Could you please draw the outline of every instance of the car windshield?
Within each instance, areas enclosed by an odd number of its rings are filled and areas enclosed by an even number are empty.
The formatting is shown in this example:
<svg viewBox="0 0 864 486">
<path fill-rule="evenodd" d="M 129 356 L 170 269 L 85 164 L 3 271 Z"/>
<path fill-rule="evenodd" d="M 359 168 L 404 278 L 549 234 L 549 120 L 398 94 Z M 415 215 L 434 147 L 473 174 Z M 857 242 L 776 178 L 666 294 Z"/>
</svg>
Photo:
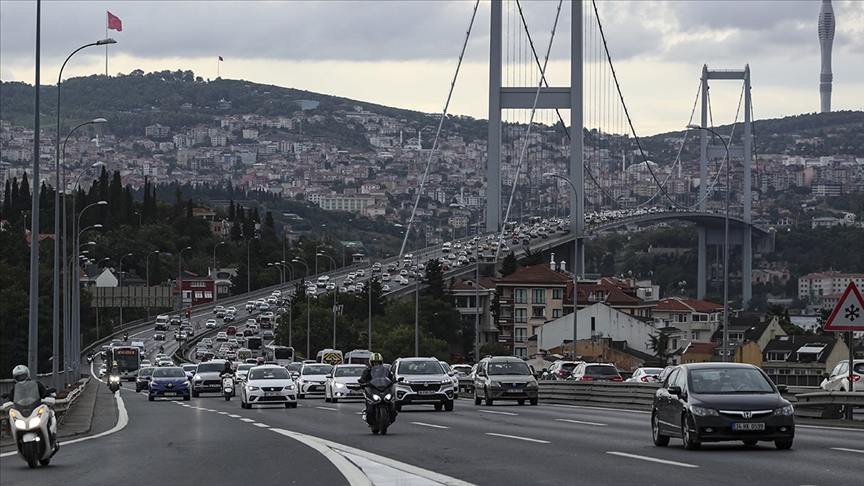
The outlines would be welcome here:
<svg viewBox="0 0 864 486">
<path fill-rule="evenodd" d="M 577 363 L 563 363 L 560 368 L 563 370 L 567 371 L 571 371 L 575 368 L 576 364 Z"/>
<path fill-rule="evenodd" d="M 693 393 L 710 394 L 761 393 L 773 393 L 774 389 L 772 385 L 764 375 L 758 369 L 744 368 L 717 368 L 715 369 L 696 369 L 690 370 L 690 381 Z"/>
<path fill-rule="evenodd" d="M 198 365 L 197 370 L 198 373 L 207 372 L 216 372 L 221 371 L 224 367 L 224 363 L 220 362 L 209 362 L 207 363 L 202 363 Z"/>
<path fill-rule="evenodd" d="M 329 374 L 332 369 L 332 365 L 323 364 L 321 365 L 312 365 L 306 366 L 302 368 L 301 373 L 305 375 L 324 375 Z"/>
<path fill-rule="evenodd" d="M 287 364 L 286 369 L 289 371 L 298 371 L 302 368 L 302 363 L 292 363 L 288 365 Z"/>
<path fill-rule="evenodd" d="M 195 371 L 197 367 L 198 366 L 193 364 L 191 365 L 183 365 L 183 367 L 182 367 L 184 371 Z"/>
<path fill-rule="evenodd" d="M 249 371 L 248 378 L 250 380 L 282 379 L 290 379 L 287 370 L 281 367 L 273 367 L 271 368 L 254 368 Z"/>
<path fill-rule="evenodd" d="M 361 366 L 347 366 L 345 367 L 338 367 L 335 369 L 334 376 L 339 377 L 351 376 L 352 377 L 357 376 L 361 376 L 365 368 Z"/>
<path fill-rule="evenodd" d="M 586 366 L 585 370 L 585 374 L 589 375 L 618 376 L 617 368 L 610 366 L 606 366 L 594 365 L 592 366 Z"/>
<path fill-rule="evenodd" d="M 148 376 L 152 375 L 154 372 L 154 368 L 141 368 L 138 373 L 139 377 Z"/>
<path fill-rule="evenodd" d="M 154 378 L 164 377 L 181 378 L 186 378 L 185 372 L 180 368 L 176 368 L 172 367 L 170 368 L 161 368 L 154 370 L 153 375 Z"/>
<path fill-rule="evenodd" d="M 246 371 L 250 369 L 255 365 L 251 364 L 249 364 L 245 363 L 238 366 L 237 371 Z"/>
<path fill-rule="evenodd" d="M 488 366 L 488 375 L 531 375 L 530 369 L 528 367 L 524 362 L 515 361 L 509 362 L 490 362 Z"/>
<path fill-rule="evenodd" d="M 400 374 L 417 375 L 439 375 L 444 373 L 444 372 L 440 364 L 436 361 L 404 361 L 399 363 L 398 372 Z"/>
</svg>

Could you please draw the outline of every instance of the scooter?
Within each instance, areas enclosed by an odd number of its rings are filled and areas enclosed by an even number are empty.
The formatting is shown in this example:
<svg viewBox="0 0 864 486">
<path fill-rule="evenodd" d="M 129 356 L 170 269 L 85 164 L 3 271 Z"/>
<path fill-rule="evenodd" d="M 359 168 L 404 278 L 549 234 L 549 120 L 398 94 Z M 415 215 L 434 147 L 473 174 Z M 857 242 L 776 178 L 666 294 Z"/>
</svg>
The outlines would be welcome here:
<svg viewBox="0 0 864 486">
<path fill-rule="evenodd" d="M 234 389 L 235 385 L 233 377 L 227 376 L 222 379 L 222 393 L 226 401 L 229 401 L 232 396 L 234 396 Z"/>
<path fill-rule="evenodd" d="M 361 416 L 370 428 L 373 434 L 377 434 L 386 435 L 389 426 L 395 421 L 397 413 L 395 409 L 395 395 L 393 391 L 393 384 L 389 377 L 389 371 L 382 366 L 376 366 L 371 369 L 372 380 L 364 385 L 364 394 L 366 406 Z M 367 416 L 367 410 L 371 410 L 371 416 Z"/>
<path fill-rule="evenodd" d="M 120 389 L 121 385 L 121 379 L 119 375 L 110 375 L 109 377 L 108 386 L 111 391 L 116 394 L 116 392 Z"/>
<path fill-rule="evenodd" d="M 55 402 L 55 398 L 50 396 L 40 400 L 39 388 L 35 381 L 27 381 L 15 384 L 14 402 L 5 402 L 2 406 L 2 411 L 8 411 L 13 439 L 16 445 L 18 454 L 27 462 L 30 468 L 35 468 L 37 463 L 45 466 L 49 465 L 50 460 L 59 449 L 59 445 L 56 439 L 57 429 L 54 413 L 52 408 Z M 47 390 L 52 394 L 57 391 L 53 388 Z M 3 398 L 7 399 L 9 395 L 4 393 Z"/>
</svg>

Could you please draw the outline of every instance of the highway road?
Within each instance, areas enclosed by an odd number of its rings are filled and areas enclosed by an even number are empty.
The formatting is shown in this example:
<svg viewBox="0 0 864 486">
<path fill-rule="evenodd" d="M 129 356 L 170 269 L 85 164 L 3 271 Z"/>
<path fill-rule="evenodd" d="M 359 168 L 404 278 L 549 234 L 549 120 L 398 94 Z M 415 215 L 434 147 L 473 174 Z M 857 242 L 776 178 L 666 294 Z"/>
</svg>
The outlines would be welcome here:
<svg viewBox="0 0 864 486">
<path fill-rule="evenodd" d="M 431 406 L 406 406 L 386 436 L 373 436 L 359 417 L 360 402 L 325 403 L 320 397 L 301 400 L 297 409 L 266 407 L 242 410 L 238 399 L 226 401 L 214 393 L 187 401 L 147 401 L 145 393 L 135 393 L 132 384 L 126 382 L 117 402 L 119 420 L 128 415 L 128 424 L 120 430 L 98 438 L 64 445 L 48 467 L 31 470 L 17 457 L 4 455 L 0 461 L 0 482 L 5 485 L 82 484 L 292 484 L 325 485 L 358 484 L 597 485 L 800 485 L 861 486 L 864 454 L 864 430 L 799 425 L 793 450 L 779 451 L 770 442 L 747 448 L 740 443 L 704 444 L 701 451 L 684 451 L 680 439 L 663 448 L 653 446 L 647 412 L 543 403 L 537 406 L 520 406 L 506 403 L 489 407 L 460 398 L 453 412 L 435 412 Z"/>
</svg>

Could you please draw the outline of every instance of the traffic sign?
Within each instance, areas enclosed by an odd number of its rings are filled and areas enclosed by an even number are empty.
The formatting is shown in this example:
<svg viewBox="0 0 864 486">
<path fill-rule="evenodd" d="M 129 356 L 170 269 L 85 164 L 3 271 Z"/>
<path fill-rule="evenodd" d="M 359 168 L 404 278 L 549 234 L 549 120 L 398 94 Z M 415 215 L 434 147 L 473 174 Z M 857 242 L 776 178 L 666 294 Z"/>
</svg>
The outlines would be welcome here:
<svg viewBox="0 0 864 486">
<path fill-rule="evenodd" d="M 864 300 L 858 290 L 854 282 L 850 282 L 840 300 L 827 321 L 824 327 L 825 331 L 864 331 Z"/>
</svg>

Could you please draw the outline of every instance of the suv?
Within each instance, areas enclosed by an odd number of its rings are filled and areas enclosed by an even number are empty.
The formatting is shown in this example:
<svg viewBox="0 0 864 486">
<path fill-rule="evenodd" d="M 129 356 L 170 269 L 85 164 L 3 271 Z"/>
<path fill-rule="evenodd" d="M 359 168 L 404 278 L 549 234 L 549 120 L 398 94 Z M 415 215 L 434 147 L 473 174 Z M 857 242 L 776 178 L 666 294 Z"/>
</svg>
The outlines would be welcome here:
<svg viewBox="0 0 864 486">
<path fill-rule="evenodd" d="M 456 391 L 450 374 L 455 372 L 444 370 L 439 361 L 434 358 L 413 357 L 415 358 L 399 358 L 393 364 L 391 369 L 397 382 L 395 386 L 396 395 L 395 408 L 399 412 L 404 404 L 433 403 L 436 410 L 453 411 L 454 401 Z"/>
<path fill-rule="evenodd" d="M 527 399 L 531 405 L 538 405 L 539 386 L 528 365 L 521 358 L 510 356 L 486 357 L 480 361 L 474 374 L 474 388 L 473 392 L 475 405 L 480 405 L 484 399 L 486 406 L 491 406 L 495 400 L 516 400 L 519 405 L 524 405 Z"/>
<path fill-rule="evenodd" d="M 220 373 L 225 367 L 225 360 L 217 359 L 212 359 L 208 361 L 199 363 L 192 380 L 192 396 L 197 398 L 200 393 L 221 393 L 221 384 Z"/>
</svg>

